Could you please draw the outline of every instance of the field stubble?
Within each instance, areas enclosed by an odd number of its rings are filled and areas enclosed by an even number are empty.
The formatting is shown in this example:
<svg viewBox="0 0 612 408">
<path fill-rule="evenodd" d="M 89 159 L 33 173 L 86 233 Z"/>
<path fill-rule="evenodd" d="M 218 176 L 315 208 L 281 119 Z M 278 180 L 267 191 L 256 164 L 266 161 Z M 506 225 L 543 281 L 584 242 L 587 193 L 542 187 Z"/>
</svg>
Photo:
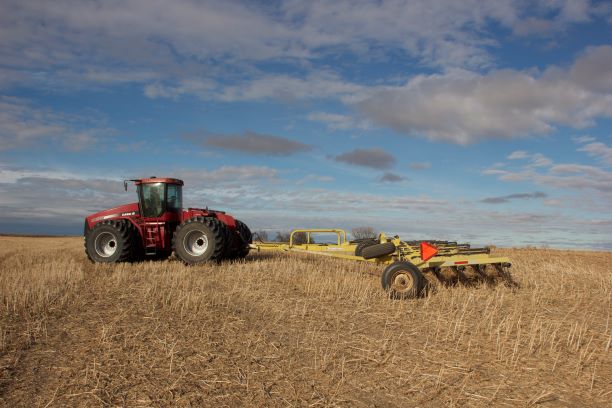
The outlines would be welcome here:
<svg viewBox="0 0 612 408">
<path fill-rule="evenodd" d="M 252 254 L 243 262 L 186 267 L 176 260 L 112 265 L 92 265 L 85 259 L 81 239 L 0 237 L 0 403 L 9 406 L 238 406 L 606 406 L 612 398 L 612 375 L 610 314 L 612 298 L 612 253 L 525 249 L 497 249 L 495 253 L 511 257 L 518 289 L 502 285 L 440 286 L 426 298 L 405 301 L 389 300 L 378 283 L 382 267 L 364 263 L 286 254 Z"/>
</svg>

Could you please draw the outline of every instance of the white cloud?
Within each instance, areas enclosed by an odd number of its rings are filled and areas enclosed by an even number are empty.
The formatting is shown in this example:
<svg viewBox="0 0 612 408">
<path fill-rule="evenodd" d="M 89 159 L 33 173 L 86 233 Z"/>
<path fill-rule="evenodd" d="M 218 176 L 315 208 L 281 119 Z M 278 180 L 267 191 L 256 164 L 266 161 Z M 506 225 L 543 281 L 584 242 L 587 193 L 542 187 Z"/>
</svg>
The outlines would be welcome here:
<svg viewBox="0 0 612 408">
<path fill-rule="evenodd" d="M 203 100 L 216 100 L 226 102 L 270 100 L 293 101 L 316 99 L 339 99 L 348 103 L 363 99 L 371 90 L 366 86 L 345 81 L 336 74 L 328 71 L 310 72 L 304 76 L 281 74 L 254 74 L 248 78 L 241 78 L 230 84 L 224 84 L 212 79 L 181 79 L 177 81 L 158 81 L 148 84 L 144 88 L 144 94 L 151 99 L 164 98 L 175 99 L 183 95 L 194 95 Z M 365 121 L 355 121 L 355 125 L 362 127 L 366 125 Z"/>
<path fill-rule="evenodd" d="M 216 169 L 205 171 L 182 170 L 178 171 L 177 177 L 184 180 L 186 185 L 195 186 L 214 184 L 216 189 L 220 186 L 216 183 L 224 183 L 224 185 L 233 184 L 241 185 L 248 181 L 267 179 L 273 179 L 277 177 L 277 170 L 266 166 L 223 166 Z"/>
<path fill-rule="evenodd" d="M 430 75 L 417 75 L 400 87 L 386 87 L 357 105 L 365 117 L 380 125 L 389 127 L 407 135 L 422 135 L 431 140 L 466 144 L 489 138 L 509 138 L 550 133 L 558 126 L 581 128 L 592 125 L 597 118 L 612 116 L 612 94 L 608 90 L 607 79 L 597 79 L 598 88 L 586 81 L 585 76 L 575 74 L 576 70 L 604 72 L 612 72 L 612 46 L 602 46 L 590 50 L 578 58 L 569 71 L 551 67 L 539 75 L 511 70 L 501 70 L 483 74 L 461 71 Z M 589 64 L 598 64 L 591 70 Z"/>
<path fill-rule="evenodd" d="M 565 30 L 572 23 L 579 23 L 589 21 L 595 12 L 594 8 L 589 0 L 554 0 L 552 1 L 540 2 L 531 6 L 553 16 L 533 16 L 521 19 L 515 22 L 513 26 L 513 34 L 520 36 L 543 35 L 552 35 Z"/>
<path fill-rule="evenodd" d="M 600 142 L 593 142 L 589 143 L 578 149 L 578 151 L 583 151 L 593 157 L 597 158 L 606 164 L 612 166 L 612 148 Z"/>
<path fill-rule="evenodd" d="M 99 127 L 100 123 L 87 117 L 61 114 L 51 110 L 38 107 L 21 98 L 0 96 L 0 151 L 29 147 L 33 147 L 41 143 L 55 143 L 70 151 L 77 151 L 89 148 L 95 145 L 100 137 L 115 134 L 113 129 Z"/>
<path fill-rule="evenodd" d="M 524 160 L 529 159 L 528 167 L 546 167 L 552 165 L 552 161 L 541 153 L 537 153 L 531 154 L 525 151 L 515 151 L 508 155 L 506 159 L 513 160 Z"/>
<path fill-rule="evenodd" d="M 578 84 L 586 90 L 593 92 L 608 94 L 612 93 L 612 46 L 607 45 L 598 47 L 590 47 L 586 49 L 571 68 L 569 74 L 569 78 L 571 82 Z"/>
<path fill-rule="evenodd" d="M 267 75 L 236 84 L 223 87 L 212 97 L 228 102 L 250 100 L 275 99 L 289 101 L 294 100 L 324 98 L 338 98 L 348 102 L 360 99 L 360 95 L 367 91 L 367 87 L 354 83 L 344 81 L 336 74 L 328 72 L 316 72 L 303 77 L 298 77 L 286 75 Z"/>
<path fill-rule="evenodd" d="M 483 68 L 495 63 L 489 49 L 498 45 L 494 33 L 490 29 L 491 23 L 520 32 L 546 31 L 546 26 L 564 30 L 569 24 L 587 21 L 602 6 L 592 5 L 587 0 L 549 1 L 534 4 L 509 0 L 419 0 L 355 1 L 347 0 L 306 2 L 294 0 L 271 2 L 176 0 L 170 5 L 164 0 L 112 0 L 101 2 L 30 0 L 5 0 L 0 18 L 0 46 L 3 66 L 0 72 L 0 85 L 18 82 L 62 88 L 96 84 L 146 83 L 146 94 L 158 96 L 189 92 L 183 81 L 209 81 L 224 84 L 256 79 L 249 90 L 230 89 L 219 93 L 228 100 L 257 97 L 260 93 L 276 95 L 283 90 L 269 83 L 271 79 L 297 88 L 301 86 L 278 73 L 262 79 L 256 63 L 274 61 L 304 70 L 329 57 L 348 56 L 355 60 L 386 59 L 399 53 L 420 63 L 438 67 Z M 583 75 L 578 66 L 575 75 L 588 81 L 598 80 Z M 208 91 L 196 87 L 195 94 Z"/>
<path fill-rule="evenodd" d="M 102 70 L 98 68 L 92 68 L 84 70 L 83 75 L 85 80 L 101 84 L 117 84 L 124 83 L 145 82 L 154 80 L 160 77 L 159 73 L 152 71 L 138 71 L 125 69 L 121 70 L 107 70 L 109 69 Z"/>
<path fill-rule="evenodd" d="M 552 165 L 552 160 L 539 153 L 538 153 L 531 155 L 531 166 L 536 167 L 546 167 Z"/>
<path fill-rule="evenodd" d="M 313 112 L 307 115 L 308 120 L 326 124 L 329 129 L 334 130 L 361 129 L 368 129 L 372 126 L 366 121 L 359 120 L 352 116 L 325 112 Z"/>
<path fill-rule="evenodd" d="M 78 177 L 73 173 L 56 169 L 46 168 L 30 168 L 11 166 L 0 163 L 0 183 L 14 183 L 23 178 L 34 178 L 47 177 L 57 179 L 68 179 Z"/>
<path fill-rule="evenodd" d="M 573 137 L 572 140 L 577 143 L 585 143 L 593 141 L 595 141 L 595 138 L 591 136 L 586 135 L 582 135 L 582 136 Z"/>
<path fill-rule="evenodd" d="M 529 155 L 527 152 L 523 151 L 513 151 L 507 158 L 507 159 L 512 160 L 518 160 L 525 159 L 529 157 Z"/>
<path fill-rule="evenodd" d="M 185 94 L 197 95 L 203 99 L 207 99 L 211 98 L 217 86 L 212 80 L 188 79 L 184 79 L 175 84 L 166 84 L 158 82 L 147 84 L 144 88 L 144 92 L 146 96 L 153 99 L 162 98 L 170 98 L 174 99 Z"/>
<path fill-rule="evenodd" d="M 305 152 L 312 150 L 312 146 L 285 137 L 259 133 L 247 130 L 240 134 L 214 133 L 203 130 L 184 134 L 183 138 L 205 147 L 219 148 L 221 149 L 238 151 L 243 153 L 284 156 Z"/>
<path fill-rule="evenodd" d="M 530 159 L 517 170 L 513 170 L 496 167 L 492 167 L 484 170 L 482 174 L 496 176 L 500 181 L 517 182 L 532 182 L 543 187 L 552 187 L 564 190 L 589 190 L 598 195 L 600 200 L 608 201 L 612 200 L 612 173 L 604 169 L 590 165 L 567 163 L 555 164 L 549 159 L 538 153 L 525 156 Z"/>
</svg>

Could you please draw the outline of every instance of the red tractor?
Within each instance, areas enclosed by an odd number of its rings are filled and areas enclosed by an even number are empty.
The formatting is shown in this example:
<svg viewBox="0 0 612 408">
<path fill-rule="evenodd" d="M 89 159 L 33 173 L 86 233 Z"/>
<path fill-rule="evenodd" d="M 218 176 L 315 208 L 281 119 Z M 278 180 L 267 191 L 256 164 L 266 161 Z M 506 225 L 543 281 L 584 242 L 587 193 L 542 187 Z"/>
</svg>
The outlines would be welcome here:
<svg viewBox="0 0 612 408">
<path fill-rule="evenodd" d="M 91 261 L 105 263 L 130 262 L 148 258 L 155 259 L 166 259 L 174 252 L 177 257 L 187 264 L 196 264 L 212 260 L 232 259 L 243 258 L 248 254 L 252 238 L 251 232 L 245 224 L 221 211 L 197 208 L 182 209 L 182 191 L 183 181 L 172 178 L 150 178 L 132 180 L 137 187 L 138 202 L 115 207 L 85 217 L 84 233 L 86 254 Z M 127 192 L 127 180 L 124 185 Z"/>
</svg>

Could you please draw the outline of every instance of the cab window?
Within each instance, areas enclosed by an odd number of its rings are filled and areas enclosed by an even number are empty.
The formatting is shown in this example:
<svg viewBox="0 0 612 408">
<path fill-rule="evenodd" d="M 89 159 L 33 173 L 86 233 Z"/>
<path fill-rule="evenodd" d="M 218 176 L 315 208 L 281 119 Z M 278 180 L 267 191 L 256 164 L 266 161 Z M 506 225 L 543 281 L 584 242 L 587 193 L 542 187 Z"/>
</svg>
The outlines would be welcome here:
<svg viewBox="0 0 612 408">
<path fill-rule="evenodd" d="M 151 218 L 160 216 L 164 213 L 165 193 L 165 187 L 164 183 L 146 183 L 140 185 L 141 211 L 143 217 Z"/>
<path fill-rule="evenodd" d="M 181 211 L 182 207 L 182 188 L 180 185 L 172 184 L 167 184 L 167 211 Z"/>
</svg>

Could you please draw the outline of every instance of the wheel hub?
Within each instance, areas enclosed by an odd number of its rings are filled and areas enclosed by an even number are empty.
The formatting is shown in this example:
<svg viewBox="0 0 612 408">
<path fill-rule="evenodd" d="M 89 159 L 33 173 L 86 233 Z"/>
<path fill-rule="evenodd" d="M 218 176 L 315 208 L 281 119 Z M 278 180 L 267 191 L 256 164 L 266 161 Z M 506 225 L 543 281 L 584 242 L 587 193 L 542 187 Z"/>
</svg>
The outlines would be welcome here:
<svg viewBox="0 0 612 408">
<path fill-rule="evenodd" d="M 403 293 L 408 292 L 412 289 L 414 285 L 414 281 L 411 275 L 407 272 L 399 271 L 393 278 L 391 287 L 395 292 L 399 293 Z"/>
<path fill-rule="evenodd" d="M 204 254 L 208 248 L 208 239 L 206 235 L 203 231 L 197 230 L 193 230 L 186 234 L 183 240 L 183 245 L 186 252 L 193 256 L 200 256 Z"/>
<path fill-rule="evenodd" d="M 116 252 L 117 248 L 117 239 L 115 235 L 109 232 L 103 232 L 96 237 L 94 245 L 96 253 L 100 256 L 106 258 L 111 257 Z"/>
</svg>

